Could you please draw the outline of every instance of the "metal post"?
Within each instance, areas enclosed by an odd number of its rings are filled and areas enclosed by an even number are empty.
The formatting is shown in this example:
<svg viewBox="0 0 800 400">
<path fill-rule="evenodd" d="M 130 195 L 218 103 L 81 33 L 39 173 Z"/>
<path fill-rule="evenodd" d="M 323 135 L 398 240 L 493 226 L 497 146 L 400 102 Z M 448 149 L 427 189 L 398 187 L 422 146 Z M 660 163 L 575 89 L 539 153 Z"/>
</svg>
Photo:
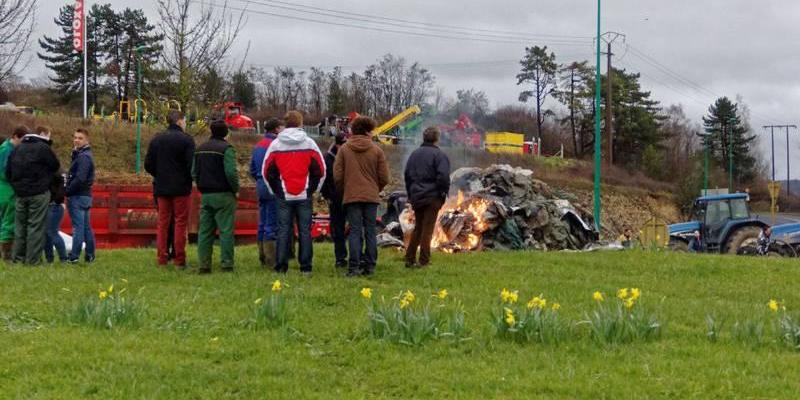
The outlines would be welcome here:
<svg viewBox="0 0 800 400">
<path fill-rule="evenodd" d="M 727 128 L 727 133 L 729 144 L 729 193 L 733 193 L 733 169 L 734 165 L 733 158 L 733 136 L 730 128 L 729 123 L 723 126 Z"/>
<path fill-rule="evenodd" d="M 786 180 L 787 184 L 787 200 L 791 196 L 791 192 L 790 169 L 790 162 L 789 131 L 789 127 L 796 127 L 792 125 L 786 125 L 786 140 L 787 162 L 787 176 Z"/>
<path fill-rule="evenodd" d="M 135 170 L 136 174 L 139 174 L 141 169 L 141 51 L 145 49 L 145 46 L 140 46 L 135 49 L 137 66 L 137 100 L 135 104 L 136 117 L 137 121 L 136 136 L 136 159 Z"/>
<path fill-rule="evenodd" d="M 83 118 L 86 119 L 88 118 L 88 70 L 87 66 L 88 62 L 88 49 L 89 51 L 87 36 L 88 30 L 87 26 L 88 16 L 88 0 L 83 6 L 83 39 L 83 88 Z"/>
<path fill-rule="evenodd" d="M 597 7 L 596 57 L 595 108 L 595 128 L 594 159 L 595 163 L 594 176 L 594 191 L 593 195 L 594 205 L 594 220 L 596 229 L 600 232 L 601 228 L 600 214 L 601 212 L 600 183 L 601 161 L 601 132 L 600 103 L 601 80 L 600 71 L 600 50 L 601 6 L 601 0 L 597 0 Z"/>
<path fill-rule="evenodd" d="M 611 49 L 612 43 L 610 40 L 607 44 L 607 100 L 606 119 L 607 149 L 608 155 L 607 153 L 608 166 L 613 165 L 613 132 L 612 113 L 613 105 L 612 96 L 613 92 L 612 79 L 612 75 L 613 71 L 612 66 L 612 54 Z"/>
<path fill-rule="evenodd" d="M 709 171 L 709 146 L 707 136 L 704 139 L 705 144 L 704 147 L 704 191 L 703 195 L 707 195 L 708 191 Z"/>
<path fill-rule="evenodd" d="M 772 170 L 772 181 L 775 181 L 775 154 L 774 133 L 774 126 L 770 126 L 771 132 L 771 148 Z M 787 149 L 788 151 L 788 146 Z"/>
</svg>

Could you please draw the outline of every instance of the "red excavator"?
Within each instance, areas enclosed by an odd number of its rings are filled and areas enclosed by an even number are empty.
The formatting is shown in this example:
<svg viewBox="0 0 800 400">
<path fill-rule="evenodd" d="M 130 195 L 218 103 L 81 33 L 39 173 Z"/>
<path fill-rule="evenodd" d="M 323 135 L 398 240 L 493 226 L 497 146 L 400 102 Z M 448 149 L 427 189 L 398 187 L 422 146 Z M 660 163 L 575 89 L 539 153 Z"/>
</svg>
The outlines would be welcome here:
<svg viewBox="0 0 800 400">
<path fill-rule="evenodd" d="M 238 102 L 225 102 L 213 106 L 212 111 L 212 115 L 216 118 L 223 118 L 231 130 L 255 131 L 255 126 L 252 119 L 244 114 L 244 107 L 242 103 Z"/>
<path fill-rule="evenodd" d="M 462 146 L 476 148 L 481 148 L 482 134 L 472 122 L 468 115 L 462 113 L 451 125 L 438 125 L 442 134 L 441 139 L 442 145 L 449 146 Z"/>
</svg>

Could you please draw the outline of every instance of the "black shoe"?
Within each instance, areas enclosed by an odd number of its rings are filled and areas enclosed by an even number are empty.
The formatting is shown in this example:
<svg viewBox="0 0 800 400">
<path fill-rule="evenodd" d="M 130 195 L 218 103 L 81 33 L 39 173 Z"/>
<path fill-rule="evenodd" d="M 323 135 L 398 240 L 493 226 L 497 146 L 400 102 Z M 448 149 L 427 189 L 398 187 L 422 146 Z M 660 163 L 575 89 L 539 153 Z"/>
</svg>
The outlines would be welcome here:
<svg viewBox="0 0 800 400">
<path fill-rule="evenodd" d="M 234 270 L 234 268 L 232 267 L 222 267 L 221 270 L 223 272 L 233 272 Z"/>
<path fill-rule="evenodd" d="M 84 260 L 87 263 L 92 263 L 94 262 L 96 257 L 93 255 L 91 256 L 86 256 Z"/>
<path fill-rule="evenodd" d="M 406 262 L 405 265 L 406 268 L 412 269 L 419 268 L 419 265 L 415 262 Z"/>
<path fill-rule="evenodd" d="M 348 264 L 347 261 L 338 261 L 335 263 L 335 267 L 338 268 L 343 268 L 347 267 Z"/>
<path fill-rule="evenodd" d="M 198 268 L 197 272 L 202 275 L 203 274 L 211 274 L 212 271 L 210 267 L 204 267 L 206 268 L 200 267 L 202 268 Z"/>
<path fill-rule="evenodd" d="M 374 266 L 365 266 L 360 270 L 362 270 L 361 274 L 364 276 L 370 276 L 374 274 L 375 268 Z"/>
<path fill-rule="evenodd" d="M 302 276 L 305 278 L 311 278 L 312 276 L 312 271 L 301 271 Z"/>
<path fill-rule="evenodd" d="M 344 275 L 349 278 L 361 276 L 361 271 L 359 270 L 348 270 L 348 272 Z"/>
<path fill-rule="evenodd" d="M 69 264 L 77 264 L 79 263 L 79 259 L 77 258 L 70 258 L 65 261 L 65 262 Z"/>
</svg>

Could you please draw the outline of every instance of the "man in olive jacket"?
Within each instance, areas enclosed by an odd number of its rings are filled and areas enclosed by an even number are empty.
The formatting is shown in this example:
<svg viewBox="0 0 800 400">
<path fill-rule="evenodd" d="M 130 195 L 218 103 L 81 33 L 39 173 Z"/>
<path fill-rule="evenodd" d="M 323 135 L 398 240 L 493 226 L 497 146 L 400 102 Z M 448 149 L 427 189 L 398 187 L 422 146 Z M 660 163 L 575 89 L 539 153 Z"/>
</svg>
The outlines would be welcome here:
<svg viewBox="0 0 800 400">
<path fill-rule="evenodd" d="M 376 220 L 378 206 L 381 200 L 380 193 L 389 181 L 389 171 L 384 151 L 372 141 L 371 134 L 376 122 L 367 117 L 358 117 L 351 124 L 352 135 L 339 150 L 334 163 L 334 181 L 342 196 L 342 202 L 345 208 L 350 229 L 348 237 L 349 253 L 348 276 L 371 275 L 374 271 L 377 260 Z"/>
<path fill-rule="evenodd" d="M 13 262 L 21 262 L 25 264 L 34 265 L 40 263 L 44 247 L 45 233 L 45 225 L 50 197 L 50 186 L 54 175 L 60 168 L 60 163 L 51 148 L 50 129 L 46 127 L 36 127 L 36 134 L 28 134 L 23 137 L 21 143 L 10 154 L 6 171 L 6 177 L 17 195 L 16 206 L 14 243 L 13 248 Z"/>
<path fill-rule="evenodd" d="M 210 273 L 215 232 L 219 229 L 221 253 L 221 265 L 223 271 L 233 271 L 234 265 L 234 220 L 237 203 L 237 194 L 239 190 L 239 182 L 236 164 L 236 153 L 234 147 L 228 143 L 225 139 L 229 131 L 225 122 L 218 120 L 211 123 L 211 139 L 199 146 L 195 154 L 192 174 L 201 195 L 200 219 L 198 233 L 198 247 L 199 273 Z"/>
</svg>

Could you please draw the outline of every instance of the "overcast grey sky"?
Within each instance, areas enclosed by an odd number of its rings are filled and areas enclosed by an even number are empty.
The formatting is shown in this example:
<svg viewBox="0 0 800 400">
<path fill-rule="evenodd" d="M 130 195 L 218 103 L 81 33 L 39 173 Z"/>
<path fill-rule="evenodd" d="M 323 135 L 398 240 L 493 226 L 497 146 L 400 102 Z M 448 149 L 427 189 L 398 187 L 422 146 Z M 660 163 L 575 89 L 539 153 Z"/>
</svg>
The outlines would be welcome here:
<svg viewBox="0 0 800 400">
<path fill-rule="evenodd" d="M 560 63 L 594 58 L 592 39 L 596 28 L 596 2 L 585 0 L 484 1 L 478 0 L 441 1 L 429 0 L 379 1 L 373 0 L 283 0 L 276 2 L 265 0 L 229 0 L 230 8 L 249 8 L 246 26 L 232 55 L 240 61 L 249 41 L 250 47 L 247 63 L 269 67 L 276 65 L 310 66 L 345 66 L 345 70 L 360 70 L 384 54 L 393 53 L 428 66 L 441 86 L 451 95 L 458 89 L 473 88 L 487 92 L 492 106 L 515 104 L 520 90 L 515 78 L 525 45 L 549 45 Z M 763 136 L 762 151 L 766 151 L 770 137 L 760 127 L 767 124 L 800 124 L 794 105 L 800 104 L 800 87 L 795 74 L 800 57 L 798 46 L 800 2 L 787 0 L 756 1 L 750 0 L 606 0 L 603 5 L 602 30 L 624 33 L 628 38 L 615 47 L 615 66 L 641 73 L 643 87 L 664 105 L 682 104 L 688 116 L 699 123 L 708 106 L 718 96 L 741 97 L 751 111 L 751 122 L 756 132 Z M 41 0 L 39 6 L 38 33 L 52 35 L 58 33 L 52 21 L 65 0 Z M 157 20 L 155 0 L 109 0 L 114 8 L 142 8 L 153 21 Z M 785 139 L 782 133 L 776 147 L 777 179 L 785 178 Z M 355 13 L 431 24 L 417 30 L 409 29 L 405 23 L 361 17 Z M 42 62 L 35 58 L 25 73 L 27 77 L 42 76 L 45 72 Z M 306 6 L 337 10 L 363 22 L 319 14 L 328 12 Z M 418 32 L 427 35 L 454 36 L 460 39 L 441 38 L 380 31 L 375 29 Z M 800 179 L 800 157 L 792 156 L 792 175 Z M 495 31 L 508 31 L 532 40 L 506 42 L 511 34 Z M 472 29 L 471 41 L 458 31 L 449 26 Z M 800 141 L 792 139 L 791 150 L 800 156 Z M 368 29 L 340 26 L 334 24 L 356 25 Z"/>
</svg>

